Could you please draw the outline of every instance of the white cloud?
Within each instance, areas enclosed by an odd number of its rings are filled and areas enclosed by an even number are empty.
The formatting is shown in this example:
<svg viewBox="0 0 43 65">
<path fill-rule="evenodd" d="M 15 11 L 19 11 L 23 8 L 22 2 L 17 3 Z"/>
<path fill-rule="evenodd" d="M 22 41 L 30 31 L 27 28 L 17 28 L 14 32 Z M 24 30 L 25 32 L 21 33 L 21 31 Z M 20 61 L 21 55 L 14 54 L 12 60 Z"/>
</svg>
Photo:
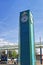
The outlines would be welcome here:
<svg viewBox="0 0 43 65">
<path fill-rule="evenodd" d="M 0 38 L 0 47 L 7 45 L 7 46 L 10 45 L 18 45 L 18 43 L 12 43 Z"/>
</svg>

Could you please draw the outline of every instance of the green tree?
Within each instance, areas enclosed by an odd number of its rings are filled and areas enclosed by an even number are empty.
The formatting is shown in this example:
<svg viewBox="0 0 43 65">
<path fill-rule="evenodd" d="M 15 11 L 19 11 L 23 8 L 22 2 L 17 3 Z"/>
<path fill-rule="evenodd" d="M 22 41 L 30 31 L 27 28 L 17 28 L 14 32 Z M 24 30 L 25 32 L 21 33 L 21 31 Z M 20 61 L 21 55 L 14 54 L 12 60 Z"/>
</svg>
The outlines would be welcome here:
<svg viewBox="0 0 43 65">
<path fill-rule="evenodd" d="M 12 57 L 15 58 L 17 57 L 17 53 L 14 49 L 14 51 L 12 51 Z"/>
<path fill-rule="evenodd" d="M 12 51 L 7 52 L 9 53 L 8 56 L 10 59 L 12 56 Z"/>
</svg>

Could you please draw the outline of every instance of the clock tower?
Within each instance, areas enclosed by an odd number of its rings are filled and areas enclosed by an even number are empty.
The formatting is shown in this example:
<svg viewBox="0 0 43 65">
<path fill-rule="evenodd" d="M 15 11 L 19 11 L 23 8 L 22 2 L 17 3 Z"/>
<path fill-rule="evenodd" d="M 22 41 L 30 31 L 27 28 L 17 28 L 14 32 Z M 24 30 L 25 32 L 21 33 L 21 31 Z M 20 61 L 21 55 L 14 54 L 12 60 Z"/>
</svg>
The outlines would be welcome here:
<svg viewBox="0 0 43 65">
<path fill-rule="evenodd" d="M 34 48 L 35 50 L 34 45 L 34 32 L 33 25 L 34 27 L 32 12 L 31 14 L 30 10 L 25 10 L 27 11 L 20 12 L 20 65 L 35 65 L 35 51 Z"/>
</svg>

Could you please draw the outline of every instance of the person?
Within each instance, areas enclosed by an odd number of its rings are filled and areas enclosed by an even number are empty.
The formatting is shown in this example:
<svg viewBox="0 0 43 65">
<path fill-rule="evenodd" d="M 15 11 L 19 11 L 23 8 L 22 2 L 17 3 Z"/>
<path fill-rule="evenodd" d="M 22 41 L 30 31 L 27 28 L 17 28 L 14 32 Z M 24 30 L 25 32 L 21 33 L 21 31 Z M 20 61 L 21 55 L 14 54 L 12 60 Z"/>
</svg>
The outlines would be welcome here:
<svg viewBox="0 0 43 65">
<path fill-rule="evenodd" d="M 3 52 L 1 55 L 1 64 L 7 64 L 7 55 Z"/>
<path fill-rule="evenodd" d="M 12 64 L 14 64 L 14 58 L 11 58 Z"/>
<path fill-rule="evenodd" d="M 17 60 L 17 65 L 18 63 L 18 56 L 16 62 Z"/>
</svg>

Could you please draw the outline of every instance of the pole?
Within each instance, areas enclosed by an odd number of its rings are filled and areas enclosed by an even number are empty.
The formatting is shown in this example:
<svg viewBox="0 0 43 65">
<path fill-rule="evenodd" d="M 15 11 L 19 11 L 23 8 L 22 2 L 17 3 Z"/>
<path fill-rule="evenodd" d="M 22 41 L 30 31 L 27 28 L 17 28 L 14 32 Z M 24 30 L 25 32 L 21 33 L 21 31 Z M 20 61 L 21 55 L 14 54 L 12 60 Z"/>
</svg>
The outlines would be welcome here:
<svg viewBox="0 0 43 65">
<path fill-rule="evenodd" d="M 42 65 L 42 53 L 41 42 L 41 36 L 40 38 L 40 62 Z"/>
</svg>

